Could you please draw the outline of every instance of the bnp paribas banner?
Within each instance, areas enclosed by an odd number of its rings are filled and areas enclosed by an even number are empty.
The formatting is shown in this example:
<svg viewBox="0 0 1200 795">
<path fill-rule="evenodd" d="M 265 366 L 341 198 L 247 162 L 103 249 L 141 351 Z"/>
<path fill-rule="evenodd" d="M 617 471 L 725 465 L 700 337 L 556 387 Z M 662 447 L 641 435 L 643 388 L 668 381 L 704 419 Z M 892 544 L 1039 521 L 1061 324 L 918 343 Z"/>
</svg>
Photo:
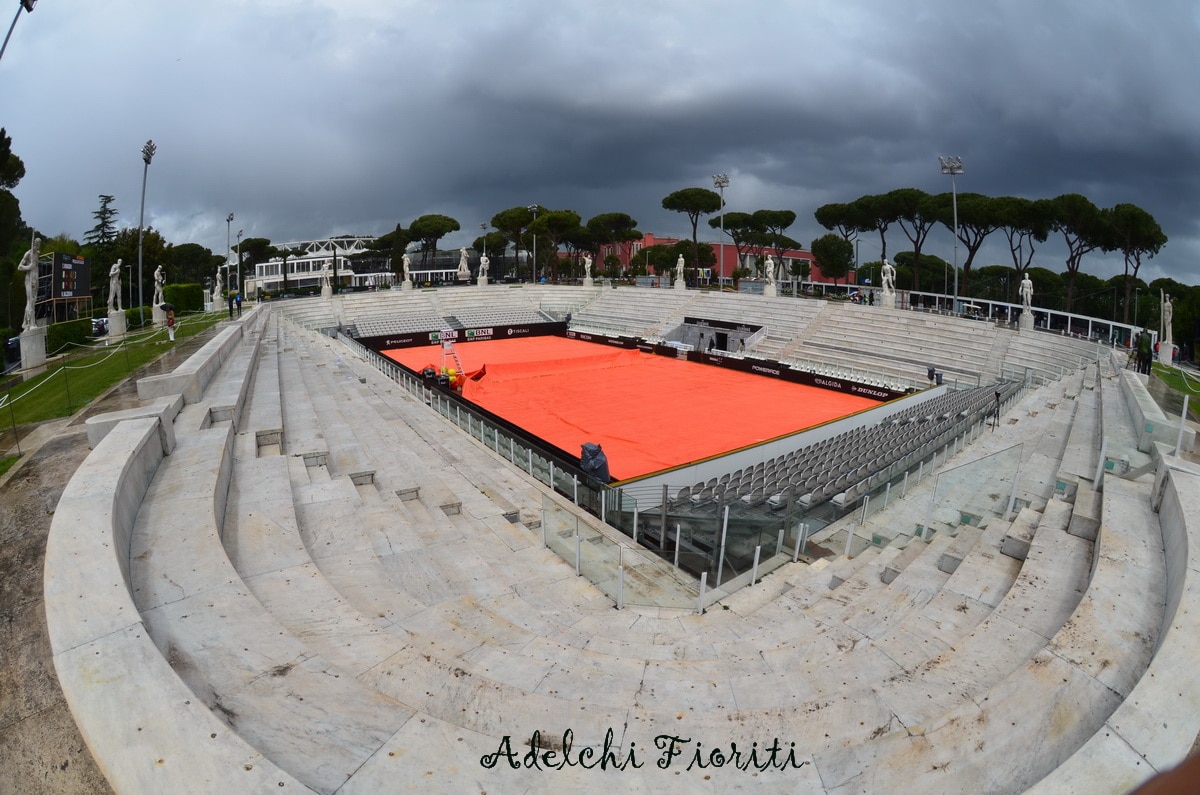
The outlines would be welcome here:
<svg viewBox="0 0 1200 795">
<path fill-rule="evenodd" d="M 443 329 L 418 331 L 356 338 L 360 343 L 373 350 L 379 351 L 400 348 L 436 345 L 445 341 L 454 342 L 464 342 L 552 335 L 562 335 L 566 330 L 566 324 L 561 322 L 503 325 L 457 329 Z"/>
</svg>

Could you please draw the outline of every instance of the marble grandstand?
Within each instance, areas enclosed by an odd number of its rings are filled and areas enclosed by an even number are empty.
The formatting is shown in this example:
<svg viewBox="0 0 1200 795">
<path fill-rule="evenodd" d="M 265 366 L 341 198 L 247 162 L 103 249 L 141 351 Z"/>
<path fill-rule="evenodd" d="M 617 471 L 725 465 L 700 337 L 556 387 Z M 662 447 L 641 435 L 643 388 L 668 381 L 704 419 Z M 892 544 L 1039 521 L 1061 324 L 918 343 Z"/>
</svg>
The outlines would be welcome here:
<svg viewBox="0 0 1200 795">
<path fill-rule="evenodd" d="M 57 506 L 46 551 L 45 602 L 56 672 L 89 749 L 116 792 L 381 792 L 411 786 L 434 792 L 584 791 L 991 792 L 1123 792 L 1185 758 L 1200 731 L 1200 674 L 1195 665 L 1200 606 L 1200 467 L 1175 454 L 1177 431 L 1120 354 L 1081 340 L 928 314 L 806 300 L 687 291 L 523 286 L 366 293 L 255 305 L 173 372 L 140 380 L 141 407 L 87 420 L 92 453 L 73 476 Z M 702 609 L 621 605 L 546 546 L 543 505 L 627 546 L 630 540 L 447 420 L 333 330 L 461 326 L 564 319 L 575 329 L 654 340 L 672 339 L 686 316 L 754 323 L 764 329 L 744 355 L 923 388 L 931 365 L 951 383 L 912 397 L 858 434 L 729 464 L 723 475 L 667 483 L 668 501 L 689 507 L 723 498 L 769 515 L 783 500 L 843 500 L 842 511 L 811 538 L 810 553 Z M 849 455 L 893 456 L 956 417 L 975 421 L 973 432 L 939 444 L 938 470 L 872 513 L 857 510 L 856 480 L 830 481 L 881 461 L 847 464 Z M 655 559 L 631 574 L 648 587 L 679 572 Z M 986 419 L 996 388 L 1004 390 L 1003 414 Z"/>
</svg>

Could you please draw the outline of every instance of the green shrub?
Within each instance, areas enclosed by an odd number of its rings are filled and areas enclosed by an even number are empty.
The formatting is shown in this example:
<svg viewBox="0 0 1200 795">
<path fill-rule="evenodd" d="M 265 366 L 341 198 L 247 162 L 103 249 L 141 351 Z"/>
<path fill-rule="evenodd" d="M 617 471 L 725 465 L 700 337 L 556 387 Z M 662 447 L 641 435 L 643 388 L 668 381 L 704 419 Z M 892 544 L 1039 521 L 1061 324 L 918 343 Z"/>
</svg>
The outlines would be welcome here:
<svg viewBox="0 0 1200 795">
<path fill-rule="evenodd" d="M 144 307 L 132 307 L 125 309 L 127 331 L 133 331 L 152 324 L 153 316 L 151 307 L 148 306 Z"/>
<path fill-rule="evenodd" d="M 86 344 L 87 338 L 91 332 L 91 319 L 81 319 L 52 324 L 48 326 L 46 344 L 48 354 L 55 354 L 61 352 L 69 352 L 68 348 Z"/>
<path fill-rule="evenodd" d="M 203 285 L 196 283 L 184 283 L 180 284 L 169 284 L 164 286 L 164 298 L 166 302 L 175 305 L 177 313 L 201 311 L 204 309 L 204 290 Z"/>
</svg>

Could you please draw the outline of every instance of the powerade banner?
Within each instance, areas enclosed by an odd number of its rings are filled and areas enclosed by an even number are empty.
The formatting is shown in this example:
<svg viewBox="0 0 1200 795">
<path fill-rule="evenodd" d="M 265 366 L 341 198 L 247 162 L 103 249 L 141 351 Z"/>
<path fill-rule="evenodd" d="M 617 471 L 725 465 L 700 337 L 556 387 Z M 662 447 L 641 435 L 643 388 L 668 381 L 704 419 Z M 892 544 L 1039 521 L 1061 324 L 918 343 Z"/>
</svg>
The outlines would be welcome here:
<svg viewBox="0 0 1200 795">
<path fill-rule="evenodd" d="M 849 379 L 825 376 L 791 368 L 787 365 L 772 361 L 749 358 L 728 357 L 701 352 L 693 351 L 688 353 L 688 361 L 723 367 L 780 379 L 790 382 L 887 401 L 901 397 L 909 393 L 876 386 L 863 384 Z"/>
<path fill-rule="evenodd" d="M 378 351 L 400 348 L 436 345 L 445 340 L 458 343 L 465 342 L 524 337 L 560 335 L 566 330 L 566 324 L 561 322 L 548 323 L 505 325 L 459 329 L 414 332 L 358 338 L 359 342 L 370 349 Z"/>
</svg>

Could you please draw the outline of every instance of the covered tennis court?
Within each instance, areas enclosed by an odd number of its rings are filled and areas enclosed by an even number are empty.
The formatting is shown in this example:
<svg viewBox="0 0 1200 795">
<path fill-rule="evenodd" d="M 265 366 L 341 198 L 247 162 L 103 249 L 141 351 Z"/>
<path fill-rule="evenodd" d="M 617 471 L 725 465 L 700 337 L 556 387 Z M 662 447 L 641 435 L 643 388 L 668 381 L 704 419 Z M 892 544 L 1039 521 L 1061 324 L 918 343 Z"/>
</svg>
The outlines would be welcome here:
<svg viewBox="0 0 1200 795">
<path fill-rule="evenodd" d="M 456 343 L 455 349 L 468 375 L 462 397 L 562 449 L 578 455 L 583 442 L 594 442 L 603 446 L 613 478 L 626 480 L 723 454 L 792 433 L 878 405 L 876 400 L 743 372 L 561 337 L 546 336 Z M 440 346 L 390 349 L 383 354 L 415 371 L 443 365 Z"/>
</svg>

